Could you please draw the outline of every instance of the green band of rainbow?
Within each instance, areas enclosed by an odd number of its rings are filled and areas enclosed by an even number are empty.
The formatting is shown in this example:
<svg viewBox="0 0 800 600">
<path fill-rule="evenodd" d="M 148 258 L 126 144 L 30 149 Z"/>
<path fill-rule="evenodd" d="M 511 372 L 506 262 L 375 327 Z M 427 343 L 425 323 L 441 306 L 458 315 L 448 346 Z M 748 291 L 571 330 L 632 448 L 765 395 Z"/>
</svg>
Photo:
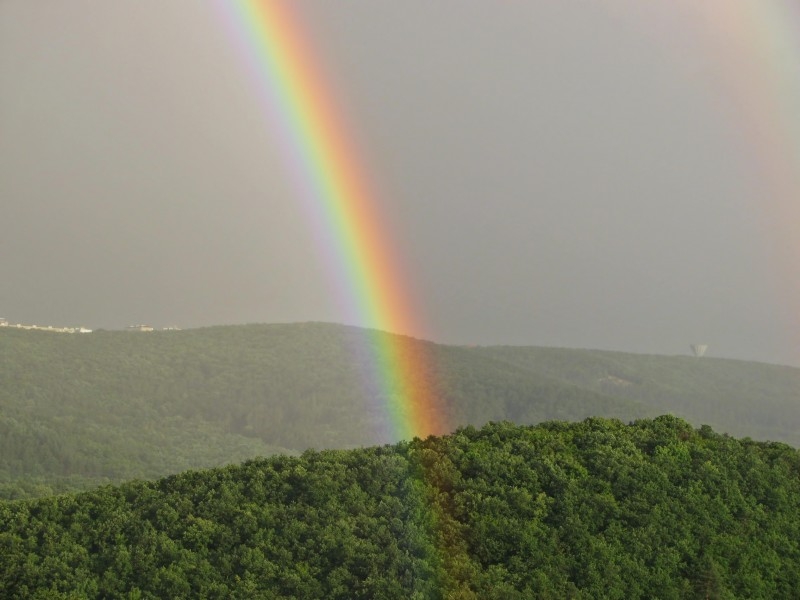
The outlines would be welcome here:
<svg viewBox="0 0 800 600">
<path fill-rule="evenodd" d="M 431 371 L 418 342 L 409 338 L 385 335 L 381 331 L 418 335 L 423 331 L 409 297 L 409 281 L 394 250 L 389 229 L 383 223 L 368 174 L 351 140 L 351 133 L 334 100 L 332 90 L 315 62 L 315 56 L 293 10 L 291 2 L 276 0 L 240 0 L 218 4 L 242 51 L 272 127 L 279 130 L 287 162 L 316 228 L 322 253 L 335 277 L 340 296 L 351 320 L 372 329 L 373 364 L 394 438 L 402 439 L 445 431 L 436 401 Z"/>
</svg>

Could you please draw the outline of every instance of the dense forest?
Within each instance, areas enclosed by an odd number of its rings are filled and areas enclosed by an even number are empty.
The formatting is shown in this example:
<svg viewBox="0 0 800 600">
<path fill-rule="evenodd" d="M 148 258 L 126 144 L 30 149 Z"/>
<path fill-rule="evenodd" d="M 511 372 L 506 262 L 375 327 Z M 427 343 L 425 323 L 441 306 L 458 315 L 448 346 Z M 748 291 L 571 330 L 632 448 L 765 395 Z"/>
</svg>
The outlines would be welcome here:
<svg viewBox="0 0 800 600">
<path fill-rule="evenodd" d="M 365 380 L 365 358 L 381 333 L 330 324 L 224 326 L 190 330 L 141 333 L 106 331 L 77 335 L 0 328 L 0 499 L 41 496 L 137 478 L 150 479 L 189 469 L 224 465 L 274 453 L 297 454 L 308 448 L 343 449 L 400 441 L 386 436 L 387 413 Z M 418 340 L 407 340 L 437 374 L 446 422 L 455 426 L 507 420 L 526 425 L 549 420 L 578 420 L 590 416 L 615 417 L 626 421 L 671 412 L 698 426 L 705 423 L 722 432 L 800 444 L 800 413 L 797 409 L 800 369 L 709 358 L 646 356 L 599 351 L 534 348 L 446 346 Z"/>
<path fill-rule="evenodd" d="M 363 449 L 307 451 L 298 457 L 276 456 L 205 471 L 187 472 L 153 482 L 130 482 L 78 494 L 0 503 L 0 596 L 12 598 L 372 598 L 549 599 L 724 598 L 800 598 L 800 453 L 786 444 L 736 439 L 670 416 L 625 423 L 595 417 L 579 423 L 549 422 L 533 427 L 494 422 L 480 429 L 463 427 L 451 435 Z"/>
</svg>

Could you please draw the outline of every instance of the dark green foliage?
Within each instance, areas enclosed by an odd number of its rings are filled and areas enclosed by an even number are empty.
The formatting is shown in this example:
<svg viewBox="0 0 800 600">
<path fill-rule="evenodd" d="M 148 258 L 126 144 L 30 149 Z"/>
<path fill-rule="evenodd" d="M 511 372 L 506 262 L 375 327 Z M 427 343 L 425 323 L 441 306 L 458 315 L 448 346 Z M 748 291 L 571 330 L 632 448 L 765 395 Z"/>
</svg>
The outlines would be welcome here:
<svg viewBox="0 0 800 600">
<path fill-rule="evenodd" d="M 395 446 L 344 451 L 308 451 L 300 457 L 280 456 L 202 472 L 189 472 L 152 483 L 139 482 L 39 500 L 0 503 L 0 597 L 95 598 L 586 598 L 800 598 L 800 453 L 787 445 L 730 438 L 670 416 L 627 424 L 595 417 L 576 424 L 549 422 L 531 428 L 493 423 L 479 430 L 469 427 L 445 437 L 401 443 Z"/>
<path fill-rule="evenodd" d="M 329 324 L 314 323 L 287 325 L 250 325 L 145 333 L 103 331 L 83 336 L 0 328 L 0 498 L 12 499 L 46 495 L 138 478 L 150 479 L 189 469 L 223 465 L 278 452 L 296 454 L 308 448 L 350 448 L 398 441 L 387 434 L 391 429 L 371 365 L 374 346 L 389 334 Z M 408 351 L 424 354 L 423 362 L 435 375 L 445 412 L 443 421 L 455 426 L 505 420 L 526 424 L 556 419 L 575 421 L 592 415 L 630 420 L 672 411 L 695 424 L 708 423 L 721 431 L 800 444 L 800 414 L 796 399 L 800 383 L 800 369 L 704 358 L 640 356 L 609 352 L 532 348 L 466 348 L 407 339 Z"/>
<path fill-rule="evenodd" d="M 214 598 L 249 597 L 258 593 L 277 598 L 326 598 L 431 597 L 436 564 L 428 530 L 430 518 L 423 508 L 424 487 L 409 474 L 407 458 L 388 448 L 352 452 L 307 452 L 300 458 L 279 457 L 206 472 L 189 472 L 154 483 L 130 483 L 118 488 L 107 487 L 76 496 L 58 496 L 31 503 L 0 504 L 0 595 L 34 596 L 46 589 L 65 599 L 76 590 L 91 597 L 128 598 L 133 592 L 147 598 L 208 597 Z"/>
</svg>

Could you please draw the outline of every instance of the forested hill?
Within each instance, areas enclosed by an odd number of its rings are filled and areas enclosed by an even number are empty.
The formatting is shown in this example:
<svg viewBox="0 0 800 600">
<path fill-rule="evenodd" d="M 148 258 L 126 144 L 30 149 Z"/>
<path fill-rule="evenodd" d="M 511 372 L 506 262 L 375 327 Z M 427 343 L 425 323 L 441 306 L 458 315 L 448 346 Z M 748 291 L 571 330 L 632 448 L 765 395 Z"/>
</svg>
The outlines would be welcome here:
<svg viewBox="0 0 800 600">
<path fill-rule="evenodd" d="M 94 598 L 426 598 L 676 599 L 709 598 L 790 599 L 800 598 L 800 454 L 788 445 L 730 438 L 670 416 L 631 423 L 593 418 L 574 424 L 551 422 L 531 427 L 492 423 L 482 429 L 464 428 L 452 435 L 373 448 L 305 453 L 299 457 L 278 456 L 202 472 L 188 472 L 155 482 L 134 482 L 80 494 L 0 504 L 0 593 L 1 597 Z"/>
<path fill-rule="evenodd" d="M 386 411 L 364 383 L 370 349 L 382 334 L 333 324 L 313 324 L 224 326 L 190 330 L 140 333 L 106 331 L 77 335 L 0 328 L 0 499 L 45 494 L 135 478 L 153 478 L 191 468 L 216 466 L 276 452 L 296 453 L 307 448 L 347 448 L 397 441 L 387 437 Z M 595 415 L 628 420 L 672 412 L 697 425 L 707 423 L 721 431 L 800 444 L 799 370 L 755 363 L 683 357 L 641 356 L 608 352 L 535 348 L 467 348 L 407 340 L 436 374 L 445 406 L 445 420 L 455 426 L 505 420 L 526 424 L 553 419 L 576 420 Z"/>
<path fill-rule="evenodd" d="M 660 413 L 669 412 L 683 417 L 696 424 L 708 424 L 719 430 L 735 435 L 786 442 L 800 447 L 800 368 L 709 357 L 647 355 L 591 350 L 527 347 L 484 347 L 472 349 L 476 354 L 487 359 L 506 361 L 513 366 L 555 381 L 611 396 L 631 399 Z"/>
</svg>

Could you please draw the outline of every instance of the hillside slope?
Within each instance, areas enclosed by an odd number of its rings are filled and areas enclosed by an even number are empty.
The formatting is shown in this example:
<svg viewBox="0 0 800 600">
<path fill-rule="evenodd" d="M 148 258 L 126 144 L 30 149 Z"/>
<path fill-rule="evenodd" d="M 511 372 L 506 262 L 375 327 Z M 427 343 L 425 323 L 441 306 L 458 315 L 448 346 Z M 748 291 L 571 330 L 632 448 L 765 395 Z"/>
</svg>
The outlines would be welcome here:
<svg viewBox="0 0 800 600">
<path fill-rule="evenodd" d="M 642 355 L 605 351 L 525 347 L 492 347 L 475 349 L 476 354 L 485 358 L 500 360 L 558 382 L 577 386 L 585 390 L 634 400 L 659 412 L 668 411 L 698 424 L 705 424 L 734 435 L 781 441 L 800 447 L 800 368 L 706 357 Z"/>
<path fill-rule="evenodd" d="M 0 329 L 0 497 L 12 498 L 38 495 L 135 478 L 153 478 L 193 468 L 221 465 L 275 452 L 296 453 L 308 448 L 347 448 L 393 442 L 386 411 L 366 376 L 371 349 L 384 334 L 332 324 L 311 324 L 229 326 L 180 331 L 141 333 L 104 331 L 83 335 Z M 532 348 L 465 348 L 407 339 L 409 349 L 420 354 L 436 376 L 446 421 L 454 426 L 504 420 L 525 424 L 554 419 L 576 420 L 595 415 L 631 420 L 672 411 L 697 425 L 711 422 L 718 430 L 800 444 L 800 412 L 797 408 L 800 369 L 733 361 L 628 355 L 610 352 Z"/>
<path fill-rule="evenodd" d="M 76 495 L 0 504 L 0 590 L 4 597 L 34 597 L 141 598 L 480 598 L 610 598 L 710 598 L 787 599 L 800 597 L 800 453 L 787 445 L 735 440 L 670 416 L 625 425 L 615 420 L 591 419 L 575 424 L 552 422 L 533 427 L 498 424 L 391 446 L 343 451 L 306 452 L 300 457 L 280 456 L 203 472 L 189 472 L 151 483 L 135 482 Z"/>
</svg>

